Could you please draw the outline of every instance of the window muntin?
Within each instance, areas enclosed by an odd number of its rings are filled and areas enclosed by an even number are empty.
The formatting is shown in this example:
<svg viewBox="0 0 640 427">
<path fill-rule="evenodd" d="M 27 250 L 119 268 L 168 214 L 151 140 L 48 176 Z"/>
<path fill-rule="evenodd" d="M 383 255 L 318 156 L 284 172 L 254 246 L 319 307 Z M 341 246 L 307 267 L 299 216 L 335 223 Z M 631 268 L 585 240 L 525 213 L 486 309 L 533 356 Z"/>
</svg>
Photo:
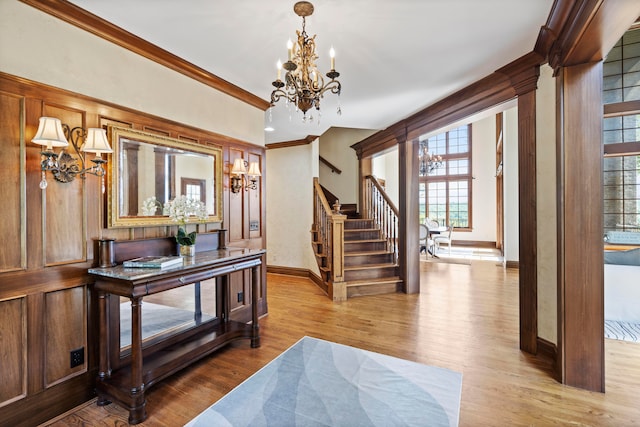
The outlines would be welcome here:
<svg viewBox="0 0 640 427">
<path fill-rule="evenodd" d="M 604 232 L 619 231 L 640 232 L 640 156 L 618 156 L 604 158 Z"/>
<path fill-rule="evenodd" d="M 429 137 L 427 141 L 429 153 L 442 156 L 442 166 L 425 175 L 420 176 L 419 204 L 420 216 L 420 221 L 424 222 L 425 215 L 443 225 L 449 224 L 460 230 L 471 230 L 471 125 L 465 125 L 444 133 Z"/>
<path fill-rule="evenodd" d="M 605 106 L 605 112 L 609 111 L 603 121 L 603 139 L 605 156 L 603 166 L 603 195 L 605 240 L 615 244 L 621 233 L 640 233 L 640 154 L 640 116 L 637 112 L 637 102 L 640 98 L 640 29 L 634 29 L 626 32 L 608 55 L 603 65 L 603 98 Z"/>
<path fill-rule="evenodd" d="M 640 114 L 632 114 L 630 115 L 612 117 L 606 117 L 603 121 L 603 140 L 604 144 L 613 144 L 635 142 L 640 141 Z"/>
<path fill-rule="evenodd" d="M 617 103 L 631 101 L 640 100 L 640 29 L 634 29 L 626 32 L 609 53 L 603 65 L 603 99 L 605 104 Z"/>
</svg>

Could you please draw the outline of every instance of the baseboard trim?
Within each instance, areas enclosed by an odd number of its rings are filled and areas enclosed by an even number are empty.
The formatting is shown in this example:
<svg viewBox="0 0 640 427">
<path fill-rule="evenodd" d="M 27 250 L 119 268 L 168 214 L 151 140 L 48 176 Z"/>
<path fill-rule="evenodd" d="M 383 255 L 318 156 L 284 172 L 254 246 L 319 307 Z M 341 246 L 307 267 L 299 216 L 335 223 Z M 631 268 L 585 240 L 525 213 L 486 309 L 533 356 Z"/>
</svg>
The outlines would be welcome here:
<svg viewBox="0 0 640 427">
<path fill-rule="evenodd" d="M 506 268 L 512 268 L 519 269 L 519 261 L 509 261 L 507 260 L 505 264 Z"/>
<path fill-rule="evenodd" d="M 279 274 L 291 276 L 302 277 L 310 279 L 310 280 L 326 293 L 328 293 L 328 286 L 322 281 L 321 277 L 316 274 L 310 270 L 301 268 L 280 266 L 267 265 L 267 273 Z"/>
<path fill-rule="evenodd" d="M 455 246 L 472 247 L 487 248 L 496 249 L 496 242 L 494 241 L 485 241 L 463 240 L 453 240 L 453 245 Z"/>
<path fill-rule="evenodd" d="M 304 269 L 295 267 L 289 267 L 279 266 L 267 265 L 267 273 L 281 274 L 285 275 L 301 277 L 308 277 L 310 272 L 308 269 Z"/>
<path fill-rule="evenodd" d="M 537 337 L 537 356 L 543 359 L 550 361 L 552 365 L 553 373 L 554 378 L 561 383 L 561 378 L 558 363 L 557 345 L 543 338 Z"/>
<path fill-rule="evenodd" d="M 537 354 L 542 357 L 549 359 L 555 362 L 557 355 L 557 345 L 543 338 L 537 337 Z"/>
</svg>

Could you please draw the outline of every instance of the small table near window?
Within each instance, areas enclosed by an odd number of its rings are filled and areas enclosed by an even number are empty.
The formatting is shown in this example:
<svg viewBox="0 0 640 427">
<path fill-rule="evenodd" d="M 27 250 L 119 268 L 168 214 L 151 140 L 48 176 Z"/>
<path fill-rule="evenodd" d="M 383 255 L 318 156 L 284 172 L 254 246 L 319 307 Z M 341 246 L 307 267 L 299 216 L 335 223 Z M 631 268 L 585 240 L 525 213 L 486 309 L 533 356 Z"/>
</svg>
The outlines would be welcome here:
<svg viewBox="0 0 640 427">
<path fill-rule="evenodd" d="M 111 267 L 89 269 L 89 273 L 96 279 L 94 288 L 98 293 L 100 342 L 99 347 L 99 372 L 96 386 L 99 406 L 116 401 L 129 411 L 129 423 L 136 424 L 146 420 L 145 393 L 149 386 L 237 339 L 250 339 L 252 347 L 260 347 L 258 316 L 259 270 L 264 250 L 226 248 L 198 253 L 193 257 L 186 257 L 182 265 L 162 269 Z M 194 326 L 169 335 L 160 340 L 142 341 L 142 301 L 144 297 L 195 283 L 195 299 L 199 301 L 200 281 L 216 278 L 216 316 L 209 321 L 197 322 Z M 229 274 L 241 270 L 251 270 L 251 286 L 252 321 L 249 325 L 229 319 Z M 123 296 L 131 300 L 131 339 L 130 350 L 122 351 L 120 344 L 120 300 Z"/>
</svg>

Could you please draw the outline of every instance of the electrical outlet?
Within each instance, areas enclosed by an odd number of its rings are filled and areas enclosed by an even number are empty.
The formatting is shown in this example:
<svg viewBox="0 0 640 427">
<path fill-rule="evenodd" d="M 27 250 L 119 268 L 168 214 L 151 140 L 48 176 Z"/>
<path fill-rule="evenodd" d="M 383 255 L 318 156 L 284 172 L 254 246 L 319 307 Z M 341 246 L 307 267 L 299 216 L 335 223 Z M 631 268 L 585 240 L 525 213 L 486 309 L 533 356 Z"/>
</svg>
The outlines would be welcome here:
<svg viewBox="0 0 640 427">
<path fill-rule="evenodd" d="M 84 364 L 84 347 L 74 350 L 70 351 L 70 367 L 73 368 Z"/>
<path fill-rule="evenodd" d="M 238 292 L 237 295 L 237 302 L 239 303 L 243 302 L 244 299 L 243 292 Z"/>
</svg>

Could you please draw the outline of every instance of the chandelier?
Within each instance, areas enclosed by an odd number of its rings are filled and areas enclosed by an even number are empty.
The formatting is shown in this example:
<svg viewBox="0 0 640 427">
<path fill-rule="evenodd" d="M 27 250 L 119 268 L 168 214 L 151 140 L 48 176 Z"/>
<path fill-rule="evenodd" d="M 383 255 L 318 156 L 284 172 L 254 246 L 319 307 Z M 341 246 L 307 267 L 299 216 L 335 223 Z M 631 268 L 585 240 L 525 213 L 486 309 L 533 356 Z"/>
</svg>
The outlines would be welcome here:
<svg viewBox="0 0 640 427">
<path fill-rule="evenodd" d="M 283 64 L 279 60 L 277 66 L 277 80 L 271 83 L 276 88 L 271 95 L 271 103 L 272 107 L 282 98 L 295 105 L 296 109 L 303 111 L 303 121 L 307 120 L 307 111 L 314 108 L 320 113 L 320 101 L 327 91 L 340 95 L 341 85 L 337 79 L 340 75 L 335 69 L 335 52 L 332 46 L 330 51 L 331 69 L 326 75 L 330 80 L 326 82 L 314 62 L 318 59 L 315 49 L 315 36 L 309 37 L 305 31 L 306 17 L 312 15 L 314 8 L 310 2 L 301 1 L 294 4 L 294 11 L 297 15 L 302 17 L 302 31 L 297 30 L 297 39 L 294 44 L 290 39 L 287 44 L 288 50 L 288 61 Z M 282 67 L 286 70 L 284 81 L 281 80 Z M 311 112 L 308 120 L 314 120 Z M 336 113 L 341 114 L 340 105 Z"/>
<path fill-rule="evenodd" d="M 419 155 L 419 173 L 422 177 L 432 173 L 434 170 L 443 166 L 443 161 L 441 156 L 433 154 L 428 151 L 428 145 L 425 140 L 425 142 L 420 142 Z"/>
</svg>

